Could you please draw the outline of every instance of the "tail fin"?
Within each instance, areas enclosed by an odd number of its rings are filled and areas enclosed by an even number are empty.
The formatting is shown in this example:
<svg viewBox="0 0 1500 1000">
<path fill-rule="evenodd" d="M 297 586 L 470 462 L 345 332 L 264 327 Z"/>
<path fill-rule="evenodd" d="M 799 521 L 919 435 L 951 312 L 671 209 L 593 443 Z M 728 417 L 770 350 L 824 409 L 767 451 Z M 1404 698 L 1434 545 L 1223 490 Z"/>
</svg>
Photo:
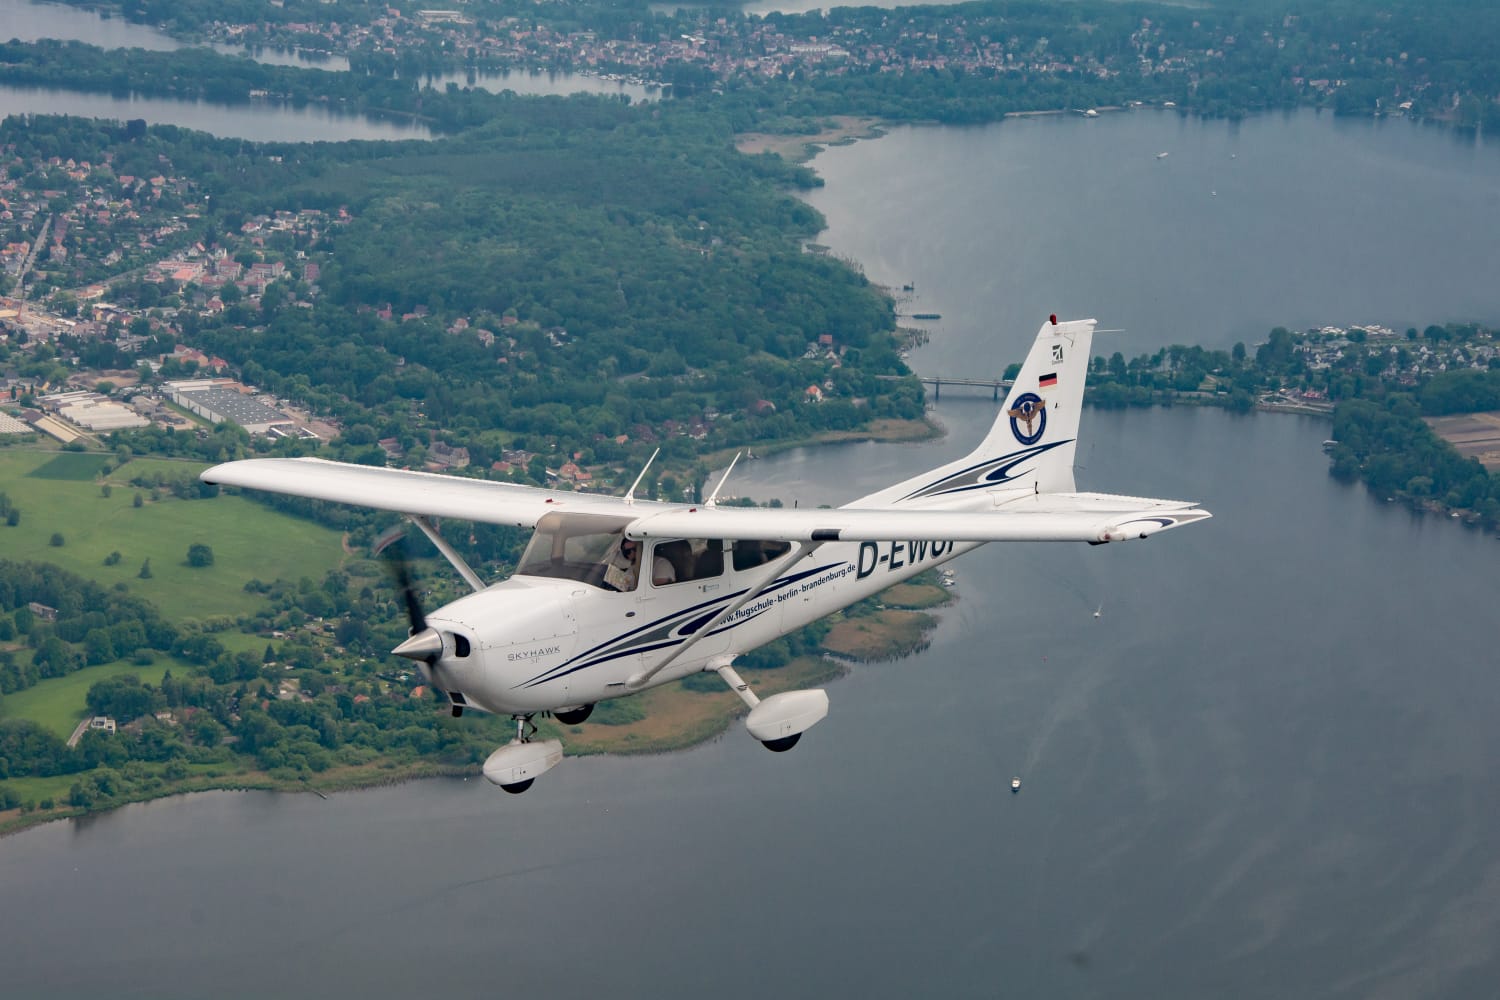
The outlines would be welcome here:
<svg viewBox="0 0 1500 1000">
<path fill-rule="evenodd" d="M 949 506 L 951 502 L 978 499 L 982 491 L 1074 492 L 1073 468 L 1083 395 L 1096 319 L 1058 323 L 1054 315 L 1043 325 L 991 429 L 979 447 L 961 459 L 867 497 L 853 506 L 873 506 L 925 502 Z"/>
</svg>

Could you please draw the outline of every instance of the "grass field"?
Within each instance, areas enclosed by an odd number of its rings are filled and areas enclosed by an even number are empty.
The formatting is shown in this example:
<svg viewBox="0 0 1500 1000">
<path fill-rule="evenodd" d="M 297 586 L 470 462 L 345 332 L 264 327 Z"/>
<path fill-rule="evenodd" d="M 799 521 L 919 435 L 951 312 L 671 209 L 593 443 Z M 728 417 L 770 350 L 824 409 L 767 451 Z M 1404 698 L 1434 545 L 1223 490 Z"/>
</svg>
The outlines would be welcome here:
<svg viewBox="0 0 1500 1000">
<path fill-rule="evenodd" d="M 154 604 L 168 620 L 179 622 L 255 611 L 266 599 L 243 590 L 250 579 L 295 581 L 305 576 L 318 580 L 345 559 L 338 532 L 272 511 L 235 495 L 203 500 L 164 499 L 134 507 L 134 495 L 150 493 L 128 485 L 129 478 L 146 472 L 197 473 L 204 464 L 153 458 L 134 459 L 110 475 L 111 496 L 104 497 L 99 472 L 114 456 L 17 448 L 0 450 L 0 487 L 22 514 L 19 526 L 0 526 L 0 558 L 49 562 L 106 585 L 120 584 Z M 156 665 L 141 668 L 124 661 L 88 668 L 5 697 L 0 716 L 30 718 L 66 739 L 85 712 L 87 689 L 97 681 L 129 671 L 156 685 L 169 667 L 181 677 L 193 673 L 193 667 L 159 653 Z M 264 650 L 264 637 L 221 632 L 217 636 L 229 651 Z M 187 546 L 200 542 L 212 547 L 214 565 L 196 569 L 186 565 Z M 149 558 L 152 578 L 139 579 L 140 567 Z M 117 565 L 106 566 L 103 561 L 114 550 L 122 555 Z M 49 544 L 54 532 L 64 536 L 63 546 Z"/>
<path fill-rule="evenodd" d="M 38 802 L 48 799 L 53 799 L 55 803 L 66 806 L 69 790 L 73 784 L 80 779 L 77 773 L 44 777 L 9 778 L 5 786 L 23 802 L 27 801 Z"/>
<path fill-rule="evenodd" d="M 132 475 L 162 467 L 196 473 L 204 464 L 138 458 L 112 473 L 112 496 L 104 497 L 97 476 L 106 456 L 40 450 L 0 449 L 0 487 L 22 514 L 17 527 L 0 526 L 0 558 L 49 562 L 107 585 L 124 582 L 130 591 L 154 603 L 168 620 L 180 621 L 246 613 L 257 609 L 264 598 L 244 592 L 244 584 L 251 579 L 295 581 L 304 576 L 319 580 L 344 559 L 339 535 L 336 531 L 278 513 L 234 495 L 205 500 L 165 499 L 132 506 L 137 489 L 127 484 Z M 198 542 L 210 546 L 216 559 L 211 567 L 193 569 L 186 564 L 187 547 Z M 104 566 L 104 559 L 116 550 L 122 555 L 116 566 Z M 139 570 L 150 559 L 152 579 L 139 579 Z M 62 547 L 49 544 L 55 532 L 65 539 Z"/>
<path fill-rule="evenodd" d="M 123 660 L 82 669 L 66 676 L 44 680 L 28 689 L 8 695 L 0 705 L 0 717 L 21 717 L 31 719 L 63 738 L 68 738 L 86 711 L 86 697 L 89 687 L 102 680 L 124 674 L 134 674 L 147 684 L 159 685 L 167 669 L 173 669 L 178 677 L 188 676 L 193 670 L 192 666 L 159 654 L 155 663 L 149 666 L 139 667 Z"/>
<path fill-rule="evenodd" d="M 31 471 L 26 474 L 33 478 L 69 481 L 92 481 L 97 477 L 104 466 L 109 463 L 110 457 L 105 455 L 84 453 L 60 452 L 55 455 Z"/>
</svg>

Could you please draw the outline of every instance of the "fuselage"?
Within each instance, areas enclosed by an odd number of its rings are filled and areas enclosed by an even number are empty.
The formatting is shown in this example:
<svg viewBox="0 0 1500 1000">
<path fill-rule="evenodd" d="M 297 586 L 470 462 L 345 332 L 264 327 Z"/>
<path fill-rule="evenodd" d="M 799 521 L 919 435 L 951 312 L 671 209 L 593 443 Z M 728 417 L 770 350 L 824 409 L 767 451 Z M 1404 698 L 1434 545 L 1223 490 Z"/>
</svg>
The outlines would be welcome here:
<svg viewBox="0 0 1500 1000">
<path fill-rule="evenodd" d="M 521 574 L 444 606 L 426 617 L 428 625 L 444 636 L 444 655 L 434 667 L 434 683 L 462 696 L 462 703 L 497 713 L 524 714 L 592 703 L 673 681 L 753 649 L 978 546 L 974 543 L 900 542 L 827 543 L 791 565 L 764 564 L 741 570 L 725 558 L 719 573 L 660 585 L 643 578 L 632 592 L 616 592 L 573 580 Z M 640 689 L 627 686 L 627 681 L 673 656 L 677 657 Z M 721 615 L 774 573 L 774 579 L 755 596 L 720 621 Z M 708 632 L 680 654 L 677 649 L 705 628 Z"/>
</svg>

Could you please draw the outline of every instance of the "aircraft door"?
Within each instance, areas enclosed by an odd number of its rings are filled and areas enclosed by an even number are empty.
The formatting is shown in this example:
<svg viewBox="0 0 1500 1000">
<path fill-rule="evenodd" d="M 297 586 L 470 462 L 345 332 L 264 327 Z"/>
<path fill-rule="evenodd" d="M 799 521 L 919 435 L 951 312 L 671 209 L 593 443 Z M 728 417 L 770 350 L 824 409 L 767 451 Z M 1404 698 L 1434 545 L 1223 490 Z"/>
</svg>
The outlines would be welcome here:
<svg viewBox="0 0 1500 1000">
<path fill-rule="evenodd" d="M 772 564 L 782 560 L 792 549 L 787 542 L 753 541 L 740 540 L 733 543 L 731 562 L 733 573 L 733 591 L 739 593 L 764 583 L 767 575 L 775 570 Z M 736 634 L 743 636 L 740 643 L 741 648 L 752 642 L 765 642 L 779 634 L 784 616 L 782 592 L 773 584 L 743 607 L 737 616 L 742 622 L 736 626 Z"/>
<path fill-rule="evenodd" d="M 725 542 L 720 539 L 677 539 L 654 543 L 643 564 L 643 580 L 637 592 L 643 623 L 657 626 L 652 631 L 654 642 L 666 643 L 662 649 L 667 649 L 709 627 L 731 599 L 732 591 L 726 568 Z M 691 659 L 724 651 L 730 642 L 721 622 L 711 633 L 695 639 L 689 651 L 683 654 Z M 648 667 L 652 653 L 647 651 Z"/>
</svg>

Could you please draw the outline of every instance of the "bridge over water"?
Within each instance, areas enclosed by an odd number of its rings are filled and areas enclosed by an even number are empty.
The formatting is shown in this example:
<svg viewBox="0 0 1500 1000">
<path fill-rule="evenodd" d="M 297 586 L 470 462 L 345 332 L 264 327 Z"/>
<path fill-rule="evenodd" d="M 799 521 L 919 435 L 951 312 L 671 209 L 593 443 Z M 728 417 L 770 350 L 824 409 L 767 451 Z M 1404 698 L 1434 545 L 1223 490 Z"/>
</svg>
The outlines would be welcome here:
<svg viewBox="0 0 1500 1000">
<path fill-rule="evenodd" d="M 994 401 L 998 402 L 1002 390 L 1007 390 L 1014 384 L 1014 380 L 1008 379 L 963 378 L 956 377 L 923 375 L 918 377 L 924 385 L 932 387 L 934 391 L 933 396 L 934 400 L 940 400 L 942 386 L 974 387 L 991 390 Z M 878 378 L 891 380 L 899 378 L 900 376 L 882 375 Z"/>
</svg>

